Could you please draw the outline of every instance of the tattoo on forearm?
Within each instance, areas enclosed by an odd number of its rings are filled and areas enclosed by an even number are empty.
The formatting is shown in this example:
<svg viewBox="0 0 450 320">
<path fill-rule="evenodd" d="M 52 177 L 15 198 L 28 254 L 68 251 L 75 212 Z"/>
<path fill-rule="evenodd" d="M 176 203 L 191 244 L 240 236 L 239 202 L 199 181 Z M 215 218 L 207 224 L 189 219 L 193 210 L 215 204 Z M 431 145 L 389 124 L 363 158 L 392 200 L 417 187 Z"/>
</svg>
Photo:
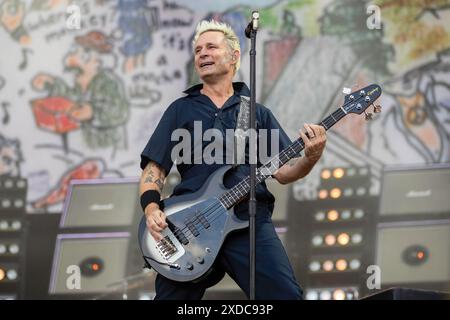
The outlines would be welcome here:
<svg viewBox="0 0 450 320">
<path fill-rule="evenodd" d="M 292 167 L 297 163 L 298 159 L 299 158 L 292 158 L 294 159 L 290 159 L 288 163 L 290 167 Z"/>
<path fill-rule="evenodd" d="M 164 174 L 160 171 L 162 170 L 157 170 L 160 172 L 155 172 L 155 168 L 158 169 L 160 168 L 157 165 L 153 163 L 149 163 L 145 169 L 144 173 L 145 179 L 144 178 L 144 183 L 154 183 L 158 187 L 160 191 L 162 191 L 164 184 Z"/>
</svg>

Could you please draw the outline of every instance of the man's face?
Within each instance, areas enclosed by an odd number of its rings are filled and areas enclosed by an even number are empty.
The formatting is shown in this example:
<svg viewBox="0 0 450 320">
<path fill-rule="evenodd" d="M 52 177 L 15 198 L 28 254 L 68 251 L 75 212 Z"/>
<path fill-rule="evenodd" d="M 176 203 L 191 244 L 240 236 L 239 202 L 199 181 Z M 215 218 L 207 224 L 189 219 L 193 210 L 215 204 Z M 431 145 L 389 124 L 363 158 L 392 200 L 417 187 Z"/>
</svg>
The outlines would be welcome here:
<svg viewBox="0 0 450 320">
<path fill-rule="evenodd" d="M 64 64 L 67 70 L 75 70 L 78 74 L 83 73 L 87 73 L 91 71 L 94 71 L 99 64 L 99 59 L 98 55 L 95 51 L 86 49 L 80 46 L 75 45 L 65 57 Z"/>
<path fill-rule="evenodd" d="M 203 80 L 210 78 L 216 78 L 228 74 L 234 74 L 234 65 L 236 60 L 233 60 L 233 54 L 226 42 L 224 34 L 218 31 L 207 31 L 199 36 L 194 49 L 195 55 L 195 68 L 200 78 Z"/>
</svg>

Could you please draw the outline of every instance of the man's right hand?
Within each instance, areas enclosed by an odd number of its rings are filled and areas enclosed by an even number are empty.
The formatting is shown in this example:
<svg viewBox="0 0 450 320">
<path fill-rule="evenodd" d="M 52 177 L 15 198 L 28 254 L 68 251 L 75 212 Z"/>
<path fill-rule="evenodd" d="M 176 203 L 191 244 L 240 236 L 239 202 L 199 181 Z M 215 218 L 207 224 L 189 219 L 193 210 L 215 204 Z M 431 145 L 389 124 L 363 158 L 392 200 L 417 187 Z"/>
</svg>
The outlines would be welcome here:
<svg viewBox="0 0 450 320">
<path fill-rule="evenodd" d="M 165 229 L 168 225 L 166 222 L 166 216 L 163 211 L 160 210 L 158 204 L 154 203 L 150 203 L 145 209 L 146 222 L 148 230 L 152 236 L 156 241 L 160 241 L 163 237 L 160 232 Z"/>
</svg>

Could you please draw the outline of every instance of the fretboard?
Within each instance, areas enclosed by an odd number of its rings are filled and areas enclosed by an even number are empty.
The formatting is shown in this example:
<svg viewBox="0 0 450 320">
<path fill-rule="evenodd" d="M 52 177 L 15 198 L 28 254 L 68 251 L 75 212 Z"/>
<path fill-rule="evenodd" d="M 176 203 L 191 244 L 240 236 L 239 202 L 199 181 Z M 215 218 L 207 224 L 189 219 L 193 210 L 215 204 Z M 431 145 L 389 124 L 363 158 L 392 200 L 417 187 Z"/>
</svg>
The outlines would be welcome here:
<svg viewBox="0 0 450 320">
<path fill-rule="evenodd" d="M 300 156 L 300 152 L 305 148 L 303 138 L 299 138 L 286 148 L 272 158 L 265 164 L 256 169 L 256 185 L 262 182 L 272 175 L 278 169 L 288 162 L 289 160 Z M 250 176 L 247 176 L 246 178 L 224 193 L 219 198 L 220 201 L 227 209 L 232 207 L 248 195 L 250 188 Z M 343 108 L 339 108 L 321 122 L 319 124 L 327 130 L 331 128 L 335 124 L 346 115 L 346 114 Z"/>
</svg>

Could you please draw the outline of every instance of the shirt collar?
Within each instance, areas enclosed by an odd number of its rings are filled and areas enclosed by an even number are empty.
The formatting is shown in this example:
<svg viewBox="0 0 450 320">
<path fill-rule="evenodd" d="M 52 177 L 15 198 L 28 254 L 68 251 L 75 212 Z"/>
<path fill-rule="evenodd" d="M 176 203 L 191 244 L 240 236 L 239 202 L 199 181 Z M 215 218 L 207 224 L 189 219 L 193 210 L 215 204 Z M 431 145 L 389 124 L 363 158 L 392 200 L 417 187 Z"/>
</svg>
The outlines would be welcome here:
<svg viewBox="0 0 450 320">
<path fill-rule="evenodd" d="M 237 95 L 242 96 L 240 95 L 246 96 L 250 96 L 250 91 L 247 85 L 243 82 L 233 82 L 233 84 L 234 94 Z M 195 96 L 201 95 L 200 91 L 203 87 L 203 83 L 201 83 L 191 87 L 184 91 L 182 92 L 188 95 Z"/>
</svg>

